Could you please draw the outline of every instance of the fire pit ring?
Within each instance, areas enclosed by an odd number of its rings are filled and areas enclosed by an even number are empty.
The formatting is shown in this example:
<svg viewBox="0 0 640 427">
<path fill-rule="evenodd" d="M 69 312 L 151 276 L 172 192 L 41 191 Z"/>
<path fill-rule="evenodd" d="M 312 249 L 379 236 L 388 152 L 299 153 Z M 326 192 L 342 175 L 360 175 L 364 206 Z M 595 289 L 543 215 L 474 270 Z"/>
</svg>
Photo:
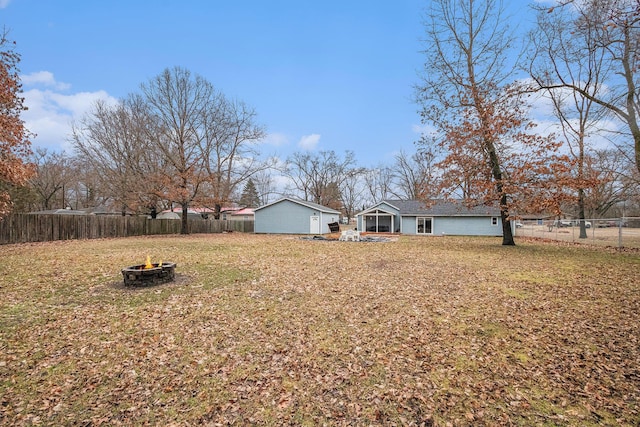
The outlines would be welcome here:
<svg viewBox="0 0 640 427">
<path fill-rule="evenodd" d="M 162 263 L 152 264 L 152 268 L 146 268 L 146 264 L 141 264 L 128 267 L 122 269 L 122 272 L 125 286 L 135 286 L 140 287 L 157 285 L 173 281 L 175 278 L 175 271 L 176 263 L 163 262 Z"/>
</svg>

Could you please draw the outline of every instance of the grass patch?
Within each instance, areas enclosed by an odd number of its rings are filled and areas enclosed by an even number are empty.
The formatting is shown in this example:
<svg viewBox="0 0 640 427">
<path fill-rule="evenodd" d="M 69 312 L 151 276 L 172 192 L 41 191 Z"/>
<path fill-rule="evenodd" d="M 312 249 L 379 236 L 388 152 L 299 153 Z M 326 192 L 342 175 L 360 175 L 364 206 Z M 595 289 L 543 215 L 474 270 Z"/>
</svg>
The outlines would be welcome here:
<svg viewBox="0 0 640 427">
<path fill-rule="evenodd" d="M 529 241 L 508 249 L 498 239 L 454 237 L 438 238 L 401 237 L 397 242 L 367 244 L 306 241 L 289 236 L 231 235 L 171 236 L 0 246 L 0 291 L 0 425 L 145 425 L 252 425 L 614 425 L 640 424 L 640 349 L 638 255 Z M 177 282 L 143 289 L 125 289 L 120 269 L 143 262 L 148 254 L 155 261 L 177 262 Z"/>
</svg>

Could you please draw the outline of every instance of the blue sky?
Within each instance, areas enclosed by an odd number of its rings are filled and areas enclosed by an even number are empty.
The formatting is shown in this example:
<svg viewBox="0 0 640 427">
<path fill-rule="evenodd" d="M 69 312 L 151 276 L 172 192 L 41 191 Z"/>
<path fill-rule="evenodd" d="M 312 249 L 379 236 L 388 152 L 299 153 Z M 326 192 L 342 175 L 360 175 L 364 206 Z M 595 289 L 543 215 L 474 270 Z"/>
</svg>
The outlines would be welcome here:
<svg viewBox="0 0 640 427">
<path fill-rule="evenodd" d="M 166 1 L 125 0 L 95 1 L 0 0 L 0 24 L 8 29 L 22 57 L 20 66 L 28 111 L 23 116 L 29 128 L 39 135 L 33 139 L 34 147 L 71 151 L 67 141 L 71 121 L 80 119 L 96 99 L 118 99 L 138 90 L 139 86 L 168 67 L 179 66 L 203 76 L 227 96 L 241 100 L 254 107 L 268 134 L 262 152 L 285 158 L 297 150 L 354 150 L 359 165 L 369 167 L 391 162 L 395 153 L 402 149 L 412 154 L 419 136 L 420 122 L 417 105 L 412 102 L 413 90 L 422 61 L 423 11 L 429 0 L 360 1 L 326 0 L 313 2 L 304 0 Z M 523 0 L 510 3 L 515 17 L 529 23 L 534 17 Z"/>
</svg>

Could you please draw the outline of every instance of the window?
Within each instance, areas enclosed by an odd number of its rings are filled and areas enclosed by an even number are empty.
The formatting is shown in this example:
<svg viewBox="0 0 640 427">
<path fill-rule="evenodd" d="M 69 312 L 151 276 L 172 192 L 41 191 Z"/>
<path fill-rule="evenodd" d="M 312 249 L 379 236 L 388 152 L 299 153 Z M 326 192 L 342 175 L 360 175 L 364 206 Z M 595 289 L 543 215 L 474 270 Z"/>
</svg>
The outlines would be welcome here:
<svg viewBox="0 0 640 427">
<path fill-rule="evenodd" d="M 491 223 L 493 226 L 497 226 L 499 222 L 498 221 L 498 217 L 492 217 L 491 219 Z"/>
<path fill-rule="evenodd" d="M 433 219 L 431 218 L 419 217 L 417 219 L 417 234 L 431 234 L 433 233 L 432 224 Z"/>
</svg>

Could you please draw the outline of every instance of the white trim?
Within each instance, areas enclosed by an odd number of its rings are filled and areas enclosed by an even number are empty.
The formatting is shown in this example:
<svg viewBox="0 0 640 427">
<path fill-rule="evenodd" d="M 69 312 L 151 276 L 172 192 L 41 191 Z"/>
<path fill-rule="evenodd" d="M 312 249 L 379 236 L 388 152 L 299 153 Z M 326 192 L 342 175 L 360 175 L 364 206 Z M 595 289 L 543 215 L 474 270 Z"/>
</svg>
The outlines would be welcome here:
<svg viewBox="0 0 640 427">
<path fill-rule="evenodd" d="M 375 224 L 376 232 L 380 232 L 379 229 L 380 224 L 379 223 L 379 218 L 381 217 L 390 218 L 390 230 L 387 232 L 394 233 L 395 231 L 395 214 L 390 212 L 385 211 L 381 209 L 376 209 L 375 212 L 370 212 L 361 215 L 362 221 L 362 226 L 364 229 L 363 231 L 367 232 L 367 216 L 375 217 Z"/>
<path fill-rule="evenodd" d="M 434 233 L 434 219 L 433 217 L 425 216 L 416 216 L 416 227 L 415 231 L 416 235 L 433 235 Z M 427 233 L 426 232 L 420 233 L 418 230 L 418 223 L 420 219 L 427 220 L 429 220 L 431 224 L 431 232 Z"/>
<path fill-rule="evenodd" d="M 317 234 L 322 234 L 321 215 L 311 215 L 310 218 L 310 233 L 308 234 L 314 234 L 319 235 Z M 314 230 L 314 225 L 316 225 L 315 229 L 317 229 L 317 231 Z"/>
<path fill-rule="evenodd" d="M 371 207 L 356 214 L 355 216 L 362 215 L 364 215 L 371 211 L 376 210 L 378 210 L 386 212 L 391 213 L 394 215 L 398 214 L 400 212 L 398 208 L 388 202 L 382 201 Z M 385 209 L 381 209 L 380 206 L 383 205 L 383 204 L 390 207 L 396 211 L 398 212 L 389 212 L 389 211 Z"/>
</svg>

